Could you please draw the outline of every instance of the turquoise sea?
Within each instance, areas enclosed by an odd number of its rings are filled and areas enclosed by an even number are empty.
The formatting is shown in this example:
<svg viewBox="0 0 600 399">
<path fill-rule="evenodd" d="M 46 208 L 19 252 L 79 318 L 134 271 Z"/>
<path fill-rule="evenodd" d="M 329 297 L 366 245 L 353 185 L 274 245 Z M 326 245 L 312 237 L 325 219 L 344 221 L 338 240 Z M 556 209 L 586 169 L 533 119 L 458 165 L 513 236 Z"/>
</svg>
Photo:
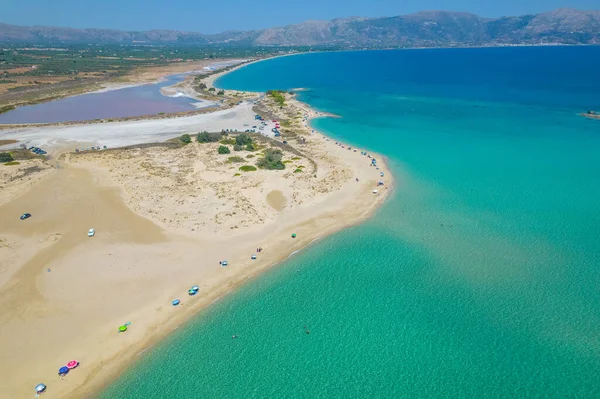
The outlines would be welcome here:
<svg viewBox="0 0 600 399">
<path fill-rule="evenodd" d="M 134 366 L 100 395 L 102 399 L 175 398 L 600 398 L 600 122 L 579 117 L 577 113 L 600 107 L 600 47 L 517 48 L 378 51 L 306 54 L 252 64 L 218 80 L 219 87 L 246 90 L 306 88 L 299 97 L 317 109 L 340 115 L 342 119 L 316 119 L 314 126 L 341 141 L 385 155 L 397 181 L 393 195 L 371 220 L 315 243 L 203 312 L 156 347 L 142 355 Z"/>
</svg>

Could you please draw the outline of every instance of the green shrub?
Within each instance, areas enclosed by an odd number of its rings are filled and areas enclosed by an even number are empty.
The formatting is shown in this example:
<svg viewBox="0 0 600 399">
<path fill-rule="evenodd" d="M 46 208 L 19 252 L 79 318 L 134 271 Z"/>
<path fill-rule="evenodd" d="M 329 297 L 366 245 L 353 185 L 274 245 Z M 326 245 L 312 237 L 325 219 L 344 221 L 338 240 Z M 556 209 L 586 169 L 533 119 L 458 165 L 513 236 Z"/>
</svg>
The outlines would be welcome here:
<svg viewBox="0 0 600 399">
<path fill-rule="evenodd" d="M 242 146 L 252 144 L 253 140 L 252 139 L 249 135 L 245 133 L 240 133 L 242 134 L 238 134 L 235 140 L 238 145 Z"/>
<path fill-rule="evenodd" d="M 191 138 L 189 134 L 185 134 L 180 137 L 180 141 L 184 143 L 184 144 L 188 144 L 191 143 Z"/>
<path fill-rule="evenodd" d="M 18 165 L 21 163 L 16 161 L 15 161 L 11 161 L 6 163 L 3 165 L 9 166 Z"/>
<path fill-rule="evenodd" d="M 241 145 L 237 144 L 235 144 L 233 148 L 235 152 L 236 151 L 242 151 L 243 149 L 243 147 Z"/>
<path fill-rule="evenodd" d="M 285 164 L 288 164 L 294 162 L 290 160 L 286 160 L 282 162 Z"/>
<path fill-rule="evenodd" d="M 303 172 L 304 171 L 300 168 L 298 168 L 294 170 L 294 174 L 295 173 Z"/>
<path fill-rule="evenodd" d="M 10 162 L 14 161 L 14 160 L 11 154 L 6 152 L 2 153 L 0 153 L 0 163 Z"/>
<path fill-rule="evenodd" d="M 247 158 L 253 158 L 256 156 L 252 154 L 250 154 L 245 157 Z"/>
<path fill-rule="evenodd" d="M 197 141 L 201 143 L 217 142 L 221 139 L 222 135 L 221 133 L 209 133 L 205 131 L 204 131 L 197 134 Z"/>
<path fill-rule="evenodd" d="M 241 176 L 241 174 L 240 173 L 236 173 L 235 172 L 234 177 Z"/>
<path fill-rule="evenodd" d="M 216 89 L 213 87 L 212 87 L 207 90 L 210 92 L 214 92 Z"/>
<path fill-rule="evenodd" d="M 241 157 L 238 156 L 228 157 L 228 161 L 233 163 L 236 162 L 244 162 L 244 159 Z"/>
<path fill-rule="evenodd" d="M 245 148 L 247 152 L 248 151 L 254 151 L 255 149 L 254 145 L 252 143 L 248 143 L 250 144 L 247 144 Z"/>
<path fill-rule="evenodd" d="M 257 166 L 262 169 L 275 170 L 281 170 L 285 169 L 285 164 L 281 161 L 282 157 L 282 153 L 281 150 L 269 148 L 265 152 L 264 158 L 258 159 Z"/>
<path fill-rule="evenodd" d="M 220 141 L 221 144 L 226 145 L 235 145 L 236 143 L 234 139 L 224 139 Z"/>
<path fill-rule="evenodd" d="M 299 160 L 302 158 L 298 157 L 293 157 L 292 160 L 297 161 L 295 160 Z"/>
<path fill-rule="evenodd" d="M 222 90 L 220 90 L 217 94 L 217 95 L 222 96 L 226 93 Z"/>
<path fill-rule="evenodd" d="M 229 148 L 225 146 L 221 145 L 220 147 L 219 145 L 218 152 L 220 154 L 229 154 L 230 152 Z"/>
<path fill-rule="evenodd" d="M 250 165 L 245 165 L 241 167 L 238 169 L 245 172 L 253 171 L 255 171 L 258 169 L 254 166 Z"/>
</svg>

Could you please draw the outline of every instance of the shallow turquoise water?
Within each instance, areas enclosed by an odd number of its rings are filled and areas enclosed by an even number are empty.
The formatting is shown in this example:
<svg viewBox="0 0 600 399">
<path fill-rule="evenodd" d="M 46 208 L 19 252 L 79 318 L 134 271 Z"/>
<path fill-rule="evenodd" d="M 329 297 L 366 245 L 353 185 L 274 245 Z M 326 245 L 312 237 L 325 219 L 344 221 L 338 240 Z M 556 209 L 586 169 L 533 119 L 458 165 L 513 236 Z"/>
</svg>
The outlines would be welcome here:
<svg viewBox="0 0 600 399">
<path fill-rule="evenodd" d="M 575 115 L 600 103 L 600 84 L 592 78 L 600 67 L 600 47 L 364 52 L 302 55 L 254 64 L 219 80 L 220 87 L 250 90 L 309 88 L 300 97 L 319 109 L 342 115 L 341 119 L 319 119 L 313 125 L 340 140 L 386 155 L 398 185 L 391 199 L 368 222 L 318 242 L 211 307 L 151 351 L 100 396 L 104 398 L 208 398 L 503 397 L 600 397 L 600 338 L 600 123 Z M 363 79 L 368 69 L 373 72 L 370 80 Z"/>
</svg>

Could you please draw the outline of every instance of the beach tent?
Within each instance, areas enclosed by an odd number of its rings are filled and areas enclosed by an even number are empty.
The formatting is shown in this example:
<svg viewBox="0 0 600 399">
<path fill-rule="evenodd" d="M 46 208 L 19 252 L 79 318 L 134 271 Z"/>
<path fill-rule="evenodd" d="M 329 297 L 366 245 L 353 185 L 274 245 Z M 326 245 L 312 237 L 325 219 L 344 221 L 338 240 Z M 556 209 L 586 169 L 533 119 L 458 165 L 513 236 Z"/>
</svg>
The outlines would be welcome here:
<svg viewBox="0 0 600 399">
<path fill-rule="evenodd" d="M 64 366 L 60 368 L 58 372 L 60 376 L 61 375 L 65 375 L 69 372 L 69 368 L 65 366 Z"/>
<path fill-rule="evenodd" d="M 35 390 L 37 394 L 43 393 L 46 389 L 47 388 L 45 384 L 41 383 L 37 385 L 36 384 Z"/>
</svg>

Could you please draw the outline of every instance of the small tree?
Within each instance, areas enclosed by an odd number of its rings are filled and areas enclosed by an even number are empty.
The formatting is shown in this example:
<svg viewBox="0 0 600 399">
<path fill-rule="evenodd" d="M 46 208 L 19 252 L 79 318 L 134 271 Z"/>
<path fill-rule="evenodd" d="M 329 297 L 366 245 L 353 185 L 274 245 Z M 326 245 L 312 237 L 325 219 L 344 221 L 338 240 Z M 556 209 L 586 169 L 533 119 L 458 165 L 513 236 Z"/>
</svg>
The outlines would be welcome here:
<svg viewBox="0 0 600 399">
<path fill-rule="evenodd" d="M 0 162 L 10 162 L 14 161 L 14 160 L 10 153 L 0 153 Z"/>
<path fill-rule="evenodd" d="M 212 87 L 208 89 L 209 92 L 213 92 L 216 90 L 214 89 L 216 88 Z"/>
<path fill-rule="evenodd" d="M 240 133 L 242 134 L 237 135 L 236 140 L 236 144 L 242 146 L 250 144 L 254 141 L 252 139 L 248 134 L 244 133 Z"/>
<path fill-rule="evenodd" d="M 226 93 L 222 90 L 220 90 L 217 94 L 217 95 L 222 96 Z"/>
<path fill-rule="evenodd" d="M 188 144 L 191 143 L 191 138 L 189 134 L 185 134 L 181 136 L 180 139 L 184 144 Z"/>
<path fill-rule="evenodd" d="M 229 148 L 226 146 L 221 145 L 220 147 L 219 145 L 218 152 L 220 154 L 229 154 L 230 152 Z"/>
</svg>

